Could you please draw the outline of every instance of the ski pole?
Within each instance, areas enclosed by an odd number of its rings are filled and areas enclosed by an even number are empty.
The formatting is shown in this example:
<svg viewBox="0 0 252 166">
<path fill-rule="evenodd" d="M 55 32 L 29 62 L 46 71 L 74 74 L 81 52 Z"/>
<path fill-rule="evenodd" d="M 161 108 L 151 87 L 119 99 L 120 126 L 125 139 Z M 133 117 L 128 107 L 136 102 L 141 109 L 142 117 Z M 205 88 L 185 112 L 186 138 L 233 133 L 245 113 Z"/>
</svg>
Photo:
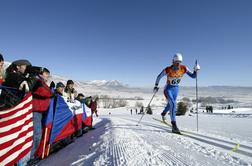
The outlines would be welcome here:
<svg viewBox="0 0 252 166">
<path fill-rule="evenodd" d="M 197 121 L 197 132 L 198 130 L 198 73 L 196 73 L 196 105 L 197 115 L 196 113 Z M 197 66 L 197 59 L 195 63 Z"/>
<path fill-rule="evenodd" d="M 149 107 L 153 99 L 157 92 L 158 91 L 155 91 L 148 105 L 147 104 L 147 108 Z M 136 126 L 138 126 L 140 123 L 142 119 L 145 114 L 145 111 L 139 120 Z M 147 110 L 148 109 L 146 109 L 146 110 Z"/>
</svg>

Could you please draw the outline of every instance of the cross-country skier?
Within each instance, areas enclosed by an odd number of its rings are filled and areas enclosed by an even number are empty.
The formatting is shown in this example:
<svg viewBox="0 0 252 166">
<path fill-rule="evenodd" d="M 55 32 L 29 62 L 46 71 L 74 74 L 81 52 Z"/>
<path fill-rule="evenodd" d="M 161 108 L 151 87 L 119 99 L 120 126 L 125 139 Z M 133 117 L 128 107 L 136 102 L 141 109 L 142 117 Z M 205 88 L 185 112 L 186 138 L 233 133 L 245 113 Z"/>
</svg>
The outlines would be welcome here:
<svg viewBox="0 0 252 166">
<path fill-rule="evenodd" d="M 181 64 L 183 59 L 182 54 L 180 53 L 176 53 L 173 58 L 172 61 L 172 65 L 165 68 L 158 76 L 155 83 L 154 92 L 157 92 L 159 88 L 158 87 L 159 82 L 160 80 L 163 76 L 167 76 L 167 81 L 166 85 L 164 89 L 164 94 L 167 100 L 167 105 L 161 114 L 163 121 L 165 121 L 165 116 L 168 111 L 170 111 L 170 115 L 172 127 L 172 132 L 175 133 L 180 134 L 180 132 L 176 124 L 176 101 L 179 90 L 179 84 L 181 80 L 181 79 L 185 73 L 191 77 L 192 78 L 196 78 L 197 72 L 199 69 L 200 71 L 200 66 L 196 63 L 194 67 L 194 72 L 192 72 L 185 66 Z"/>
</svg>

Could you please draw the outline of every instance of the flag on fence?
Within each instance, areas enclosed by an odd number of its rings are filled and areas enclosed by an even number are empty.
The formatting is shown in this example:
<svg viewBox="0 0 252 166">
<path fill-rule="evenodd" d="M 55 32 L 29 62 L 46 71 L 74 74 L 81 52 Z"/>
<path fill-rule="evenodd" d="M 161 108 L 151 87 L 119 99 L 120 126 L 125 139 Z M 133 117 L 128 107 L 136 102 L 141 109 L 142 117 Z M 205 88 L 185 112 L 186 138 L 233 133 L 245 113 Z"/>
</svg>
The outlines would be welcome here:
<svg viewBox="0 0 252 166">
<path fill-rule="evenodd" d="M 83 103 L 83 117 L 82 118 L 83 122 L 85 125 L 90 127 L 91 125 L 92 127 L 92 112 L 90 108 L 85 105 L 87 104 Z"/>
<path fill-rule="evenodd" d="M 35 156 L 40 158 L 43 159 L 43 158 L 48 156 L 49 154 L 50 147 L 49 142 L 50 134 L 52 126 L 53 121 L 54 107 L 54 99 L 53 97 L 50 101 L 50 105 L 44 122 L 43 123 L 42 137 L 39 148 L 37 150 L 35 154 Z"/>
<path fill-rule="evenodd" d="M 54 116 L 53 122 L 50 139 L 49 143 L 57 142 L 57 141 L 67 137 L 74 133 L 76 131 L 80 129 L 81 129 L 82 125 L 83 109 L 82 106 L 80 102 L 75 100 L 75 103 L 67 102 L 67 99 L 61 96 L 58 96 L 57 99 Z"/>
<path fill-rule="evenodd" d="M 28 93 L 19 103 L 19 104 L 11 108 L 1 111 L 0 112 L 0 165 L 13 165 L 18 162 L 18 160 L 22 159 L 26 154 L 28 154 L 32 147 L 33 140 L 33 136 L 32 101 L 32 97 L 31 93 Z"/>
</svg>

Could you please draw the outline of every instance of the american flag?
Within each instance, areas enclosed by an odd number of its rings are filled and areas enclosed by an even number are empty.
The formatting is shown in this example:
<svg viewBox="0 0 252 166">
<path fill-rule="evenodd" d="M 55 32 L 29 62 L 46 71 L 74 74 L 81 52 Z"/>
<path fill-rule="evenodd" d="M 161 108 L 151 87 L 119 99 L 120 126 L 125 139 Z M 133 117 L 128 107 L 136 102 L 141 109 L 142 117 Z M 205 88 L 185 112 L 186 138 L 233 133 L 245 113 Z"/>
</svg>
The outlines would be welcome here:
<svg viewBox="0 0 252 166">
<path fill-rule="evenodd" d="M 33 139 L 33 132 L 32 109 L 32 96 L 29 92 L 29 94 L 27 94 L 25 98 L 17 105 L 16 106 L 6 110 L 0 111 L 0 165 L 12 165 L 18 162 L 18 160 L 22 159 L 26 154 L 28 154 L 32 147 Z"/>
</svg>

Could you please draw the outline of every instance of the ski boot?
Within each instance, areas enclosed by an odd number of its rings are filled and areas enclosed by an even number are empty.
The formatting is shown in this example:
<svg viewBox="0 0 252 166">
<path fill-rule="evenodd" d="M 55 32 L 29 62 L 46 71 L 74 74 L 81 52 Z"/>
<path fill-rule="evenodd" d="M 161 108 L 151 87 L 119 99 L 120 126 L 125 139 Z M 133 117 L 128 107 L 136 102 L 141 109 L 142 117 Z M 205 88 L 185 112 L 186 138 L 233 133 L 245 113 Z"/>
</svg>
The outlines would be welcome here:
<svg viewBox="0 0 252 166">
<path fill-rule="evenodd" d="M 172 127 L 172 133 L 181 134 L 181 133 L 176 124 L 176 121 L 171 121 Z"/>
<path fill-rule="evenodd" d="M 166 122 L 166 116 L 165 118 L 166 113 L 164 112 L 162 112 L 161 115 L 163 122 Z"/>
</svg>

